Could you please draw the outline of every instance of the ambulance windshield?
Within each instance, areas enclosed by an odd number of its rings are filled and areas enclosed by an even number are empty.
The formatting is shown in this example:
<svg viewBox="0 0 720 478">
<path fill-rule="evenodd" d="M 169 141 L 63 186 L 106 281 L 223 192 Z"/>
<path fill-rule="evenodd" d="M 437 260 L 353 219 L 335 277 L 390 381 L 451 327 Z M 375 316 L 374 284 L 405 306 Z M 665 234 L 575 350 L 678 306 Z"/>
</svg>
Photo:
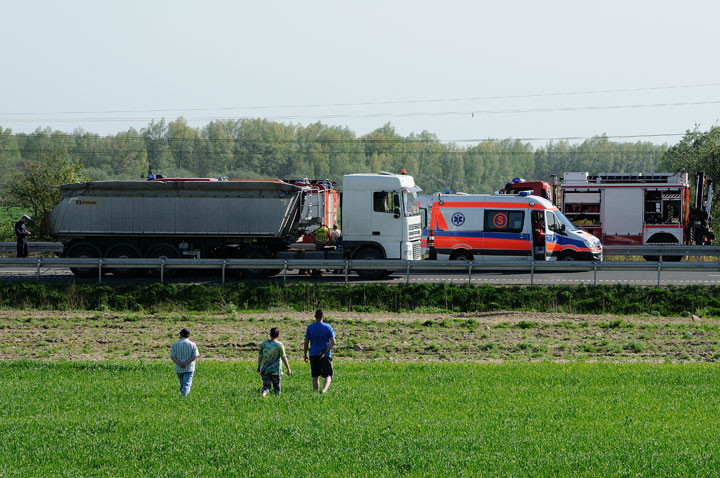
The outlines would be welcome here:
<svg viewBox="0 0 720 478">
<path fill-rule="evenodd" d="M 564 225 L 567 231 L 571 231 L 578 230 L 563 213 L 559 211 L 554 211 L 554 213 L 560 223 Z"/>
</svg>

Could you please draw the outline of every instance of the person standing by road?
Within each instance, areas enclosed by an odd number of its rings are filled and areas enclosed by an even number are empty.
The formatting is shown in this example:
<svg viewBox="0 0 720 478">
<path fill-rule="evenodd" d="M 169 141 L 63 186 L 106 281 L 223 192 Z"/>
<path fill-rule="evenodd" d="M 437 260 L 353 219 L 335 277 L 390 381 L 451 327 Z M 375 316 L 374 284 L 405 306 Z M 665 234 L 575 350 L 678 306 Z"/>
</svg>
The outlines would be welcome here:
<svg viewBox="0 0 720 478">
<path fill-rule="evenodd" d="M 195 366 L 196 361 L 199 356 L 199 352 L 195 343 L 189 340 L 190 332 L 187 328 L 183 328 L 180 332 L 180 339 L 173 344 L 171 348 L 171 358 L 175 364 L 175 368 L 180 384 L 180 395 L 183 397 L 189 394 L 191 389 Z"/>
<path fill-rule="evenodd" d="M 309 325 L 306 330 L 304 345 L 304 358 L 305 362 L 310 362 L 313 387 L 314 391 L 319 389 L 319 378 L 321 375 L 324 379 L 323 387 L 320 393 L 326 393 L 330 385 L 333 375 L 331 349 L 336 345 L 335 334 L 331 326 L 323 321 L 324 315 L 321 309 L 315 312 L 315 322 Z"/>
<path fill-rule="evenodd" d="M 14 229 L 16 235 L 17 241 L 17 251 L 16 258 L 24 258 L 28 256 L 28 250 L 27 237 L 32 234 L 27 230 L 26 225 L 30 220 L 30 217 L 27 215 L 23 215 L 21 219 L 16 222 Z"/>
</svg>

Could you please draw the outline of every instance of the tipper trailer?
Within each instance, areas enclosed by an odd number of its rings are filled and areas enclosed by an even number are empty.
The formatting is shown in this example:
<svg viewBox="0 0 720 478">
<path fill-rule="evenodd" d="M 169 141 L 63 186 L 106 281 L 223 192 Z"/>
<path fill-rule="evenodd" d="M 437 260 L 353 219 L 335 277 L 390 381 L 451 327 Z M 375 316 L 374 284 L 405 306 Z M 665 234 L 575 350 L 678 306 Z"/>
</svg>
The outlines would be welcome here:
<svg viewBox="0 0 720 478">
<path fill-rule="evenodd" d="M 376 259 L 421 260 L 420 242 L 421 228 L 417 205 L 417 189 L 411 176 L 383 173 L 346 175 L 343 180 L 345 190 L 342 201 L 342 249 L 294 250 L 292 246 L 306 233 L 323 223 L 331 227 L 337 216 L 337 192 L 331 183 L 301 181 L 297 184 L 279 180 L 247 180 L 213 181 L 170 179 L 143 181 L 105 181 L 60 185 L 61 200 L 49 216 L 50 233 L 64 244 L 64 256 L 94 258 L 229 258 L 252 259 L 289 258 Z M 368 279 L 381 278 L 387 271 L 358 270 L 358 274 Z M 97 268 L 72 268 L 76 275 L 85 276 L 94 274 Z M 245 275 L 264 276 L 263 270 L 248 270 Z M 118 270 L 115 274 L 132 274 L 132 270 Z"/>
</svg>

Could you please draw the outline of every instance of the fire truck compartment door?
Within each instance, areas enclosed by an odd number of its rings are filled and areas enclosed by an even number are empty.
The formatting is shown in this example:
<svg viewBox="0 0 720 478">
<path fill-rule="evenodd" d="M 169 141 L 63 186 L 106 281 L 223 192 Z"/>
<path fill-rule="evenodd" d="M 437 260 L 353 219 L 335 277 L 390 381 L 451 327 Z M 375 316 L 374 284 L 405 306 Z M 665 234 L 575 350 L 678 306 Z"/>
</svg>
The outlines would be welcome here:
<svg viewBox="0 0 720 478">
<path fill-rule="evenodd" d="M 643 196 L 643 188 L 609 188 L 603 191 L 604 198 L 603 215 L 602 220 L 604 235 L 638 235 L 642 234 Z"/>
</svg>

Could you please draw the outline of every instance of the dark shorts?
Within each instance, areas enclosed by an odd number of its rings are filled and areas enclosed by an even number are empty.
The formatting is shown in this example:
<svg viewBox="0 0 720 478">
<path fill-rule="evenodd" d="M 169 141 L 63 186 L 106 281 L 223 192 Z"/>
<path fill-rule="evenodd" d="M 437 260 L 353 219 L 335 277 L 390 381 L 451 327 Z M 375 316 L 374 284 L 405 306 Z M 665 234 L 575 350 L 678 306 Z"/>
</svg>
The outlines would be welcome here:
<svg viewBox="0 0 720 478">
<path fill-rule="evenodd" d="M 323 377 L 332 377 L 333 373 L 332 358 L 326 356 L 322 358 L 318 355 L 314 356 L 309 357 L 311 368 L 311 376 L 314 377 L 322 376 Z"/>
</svg>

